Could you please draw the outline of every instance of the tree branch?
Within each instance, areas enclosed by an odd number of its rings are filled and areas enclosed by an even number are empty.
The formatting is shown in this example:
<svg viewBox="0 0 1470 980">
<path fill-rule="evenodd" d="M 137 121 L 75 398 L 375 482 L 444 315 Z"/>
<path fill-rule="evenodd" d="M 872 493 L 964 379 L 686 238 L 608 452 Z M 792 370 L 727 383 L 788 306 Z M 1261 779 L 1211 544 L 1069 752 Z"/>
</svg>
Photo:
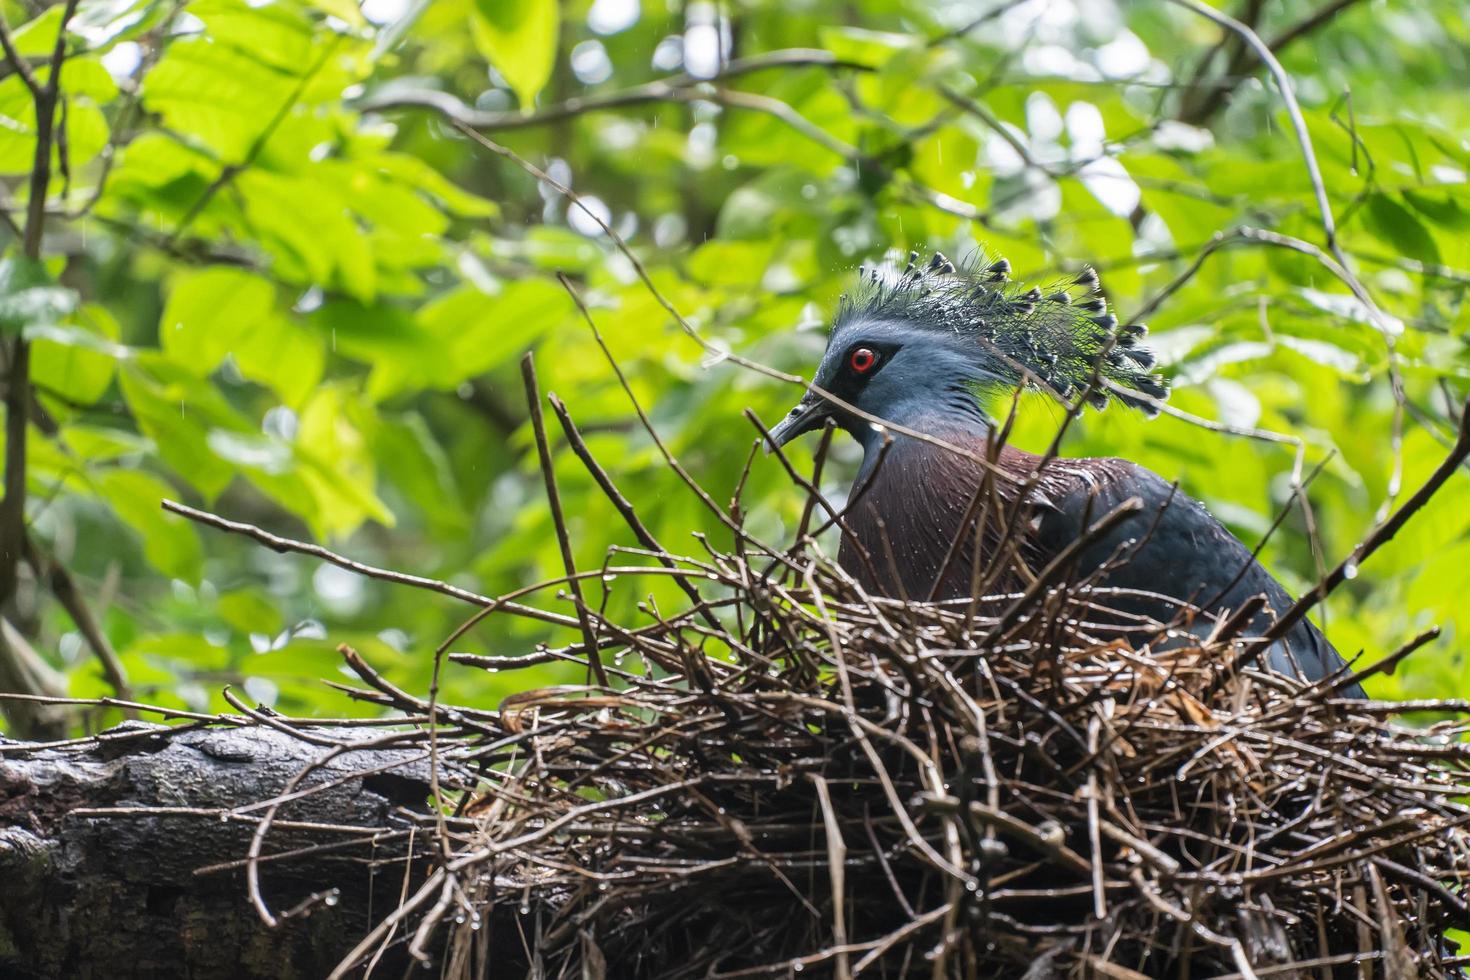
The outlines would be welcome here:
<svg viewBox="0 0 1470 980">
<path fill-rule="evenodd" d="M 1231 46 L 1226 68 L 1220 77 L 1201 92 L 1206 71 L 1215 54 L 1225 46 L 1223 41 L 1213 49 L 1201 60 L 1190 85 L 1190 93 L 1177 116 L 1180 122 L 1203 127 L 1225 106 L 1230 96 L 1253 71 L 1256 54 L 1245 44 L 1238 41 Z M 1321 8 L 1285 30 L 1266 45 L 1271 52 L 1278 53 L 1296 41 L 1327 24 L 1343 11 L 1355 4 L 1359 0 L 1331 0 Z"/>
<path fill-rule="evenodd" d="M 27 558 L 38 578 L 45 579 L 58 601 L 66 611 L 100 663 L 107 681 L 119 698 L 130 701 L 133 697 L 125 670 L 108 638 L 93 615 L 68 569 L 57 559 L 42 554 L 32 541 L 27 540 Z M 124 715 L 129 718 L 137 718 L 136 711 L 124 707 Z"/>
<path fill-rule="evenodd" d="M 50 699 L 65 694 L 67 688 L 65 676 L 50 665 L 12 624 L 8 618 L 0 617 L 0 691 L 22 696 L 11 700 L 0 694 L 0 710 L 14 734 L 23 738 L 47 740 L 63 737 L 71 722 L 71 711 Z"/>
<path fill-rule="evenodd" d="M 1387 543 L 1433 496 L 1470 455 L 1470 402 L 1462 413 L 1458 437 L 1450 452 L 1424 484 L 1387 520 L 1380 525 L 1313 589 L 1301 597 L 1263 636 L 1262 651 L 1273 641 L 1284 636 L 1314 607 L 1345 581 L 1357 574 L 1358 567 L 1383 545 Z"/>
<path fill-rule="evenodd" d="M 366 577 L 429 590 L 484 608 L 497 609 L 555 625 L 576 628 L 580 625 L 578 619 L 498 598 L 481 595 L 438 580 L 389 570 L 355 561 L 317 545 L 276 535 L 250 524 L 234 521 L 169 500 L 163 500 L 160 505 L 165 510 L 214 528 L 248 537 L 279 553 L 296 553 L 315 557 Z"/>
<path fill-rule="evenodd" d="M 534 363 L 534 354 L 528 351 L 520 361 L 530 419 L 534 434 L 549 507 L 566 575 L 586 645 L 589 665 L 598 685 L 604 688 L 609 687 L 609 680 L 603 663 L 597 638 L 583 595 L 557 485 L 552 457 L 546 433 Z"/>
<path fill-rule="evenodd" d="M 0 503 L 0 606 L 14 598 L 18 582 L 18 568 L 26 546 L 25 508 L 26 486 L 26 452 L 31 391 L 29 373 L 30 353 L 28 341 L 23 335 L 15 337 L 10 346 L 8 382 L 5 395 L 6 421 L 4 496 Z M 45 84 L 41 85 L 27 63 L 17 55 L 8 28 L 0 29 L 0 45 L 32 94 L 36 120 L 36 141 L 22 241 L 24 257 L 34 264 L 40 261 L 50 177 L 50 163 L 62 65 L 65 56 L 67 28 L 80 0 L 66 0 Z"/>
<path fill-rule="evenodd" d="M 816 49 L 785 49 L 731 61 L 716 75 L 706 78 L 684 73 L 617 91 L 569 99 L 529 115 L 516 111 L 497 112 L 474 109 L 453 95 L 435 90 L 394 86 L 368 95 L 354 105 L 359 112 L 367 112 L 406 108 L 428 108 L 439 112 L 451 120 L 481 131 L 499 131 L 547 125 L 588 113 L 657 102 L 684 101 L 691 97 L 704 97 L 698 90 L 739 76 L 766 69 L 802 67 L 846 68 L 863 71 L 871 70 L 867 65 L 843 60 L 827 51 Z"/>
<path fill-rule="evenodd" d="M 42 98 L 42 88 L 36 77 L 28 60 L 19 54 L 14 45 L 13 37 L 6 22 L 0 17 L 0 45 L 13 71 L 19 75 L 26 88 L 31 92 L 33 99 Z"/>
</svg>

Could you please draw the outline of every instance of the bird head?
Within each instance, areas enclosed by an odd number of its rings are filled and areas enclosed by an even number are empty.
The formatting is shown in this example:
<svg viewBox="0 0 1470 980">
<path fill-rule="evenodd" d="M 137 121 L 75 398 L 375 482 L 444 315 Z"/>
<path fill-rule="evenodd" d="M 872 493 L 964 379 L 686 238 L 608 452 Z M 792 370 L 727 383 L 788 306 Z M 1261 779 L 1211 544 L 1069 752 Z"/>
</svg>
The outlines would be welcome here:
<svg viewBox="0 0 1470 980">
<path fill-rule="evenodd" d="M 777 447 L 821 426 L 829 416 L 864 443 L 873 430 L 868 421 L 820 392 L 826 392 L 869 416 L 899 422 L 914 410 L 952 412 L 987 420 L 986 403 L 1000 393 L 1029 385 L 1068 400 L 1084 394 L 1088 403 L 1100 409 L 1113 399 L 1155 415 L 1168 390 L 1165 381 L 1152 373 L 1154 356 L 1138 343 L 1146 331 L 1141 324 L 1122 325 L 1108 309 L 1093 269 L 1043 289 L 1011 282 L 1009 262 L 980 257 L 959 267 L 937 251 L 925 265 L 914 252 L 905 267 L 890 263 L 861 270 L 859 286 L 841 299 L 823 359 L 807 394 L 770 432 Z"/>
</svg>

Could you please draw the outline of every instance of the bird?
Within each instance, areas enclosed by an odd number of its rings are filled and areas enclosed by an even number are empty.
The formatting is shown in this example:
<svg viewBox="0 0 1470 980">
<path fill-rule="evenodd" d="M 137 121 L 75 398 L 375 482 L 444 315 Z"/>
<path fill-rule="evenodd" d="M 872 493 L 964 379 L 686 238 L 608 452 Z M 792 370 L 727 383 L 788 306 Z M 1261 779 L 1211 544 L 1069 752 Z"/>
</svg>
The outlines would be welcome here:
<svg viewBox="0 0 1470 980">
<path fill-rule="evenodd" d="M 837 562 L 870 594 L 922 602 L 969 598 L 978 584 L 1017 588 L 1017 575 L 999 566 L 1005 555 L 1018 556 L 1033 573 L 1060 556 L 1106 601 L 1097 623 L 1135 637 L 1151 631 L 1159 646 L 1168 645 L 1164 625 L 1202 638 L 1234 612 L 1246 618 L 1244 630 L 1259 637 L 1293 606 L 1288 590 L 1202 504 L 1142 465 L 1119 458 L 1052 458 L 1004 443 L 995 408 L 1002 393 L 1026 387 L 1050 391 L 1076 411 L 1117 402 L 1155 416 L 1169 393 L 1139 324 L 1120 322 L 1103 295 L 1097 273 L 1090 268 L 1043 288 L 1013 281 L 1008 261 L 981 253 L 958 265 L 938 251 L 925 263 L 914 251 L 903 266 L 892 260 L 860 269 L 858 286 L 840 299 L 823 356 L 805 396 L 767 434 L 776 449 L 831 422 L 855 438 L 864 452 L 850 494 Z M 1345 681 L 1346 663 L 1317 627 L 1303 616 L 1270 644 L 1263 658 L 1273 671 L 1312 683 L 1331 679 L 1345 696 L 1364 697 L 1359 685 Z M 990 492 L 1015 514 L 1009 532 L 977 501 Z"/>
</svg>

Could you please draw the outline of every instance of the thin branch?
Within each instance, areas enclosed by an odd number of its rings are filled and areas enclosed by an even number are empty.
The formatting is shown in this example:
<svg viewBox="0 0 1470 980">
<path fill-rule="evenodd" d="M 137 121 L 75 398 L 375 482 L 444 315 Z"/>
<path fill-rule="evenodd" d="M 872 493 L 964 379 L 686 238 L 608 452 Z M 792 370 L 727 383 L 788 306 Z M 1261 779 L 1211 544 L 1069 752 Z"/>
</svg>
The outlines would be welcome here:
<svg viewBox="0 0 1470 980">
<path fill-rule="evenodd" d="M 1270 49 L 1250 27 L 1198 0 L 1169 0 L 1174 3 L 1236 33 L 1255 53 L 1268 68 L 1280 93 L 1313 188 L 1327 246 L 1346 275 L 1346 282 L 1358 298 L 1368 309 L 1369 315 L 1388 339 L 1393 333 L 1385 318 L 1366 290 L 1349 269 L 1349 264 L 1338 240 L 1335 221 L 1321 171 L 1306 122 L 1295 94 L 1290 76 Z"/>
<path fill-rule="evenodd" d="M 556 480 L 554 466 L 547 437 L 532 352 L 528 351 L 520 361 L 528 408 L 550 511 L 563 564 L 585 642 L 589 666 L 598 684 L 603 687 L 609 687 L 609 680 L 602 661 L 596 631 L 593 627 L 583 595 Z"/>
<path fill-rule="evenodd" d="M 798 384 L 851 415 L 889 431 L 901 434 L 971 461 L 981 468 L 992 470 L 999 479 L 1015 482 L 1015 477 L 997 466 L 983 454 L 927 433 L 875 416 L 831 392 L 800 377 L 739 355 L 710 341 L 679 312 L 652 280 L 645 266 L 622 237 L 592 210 L 583 207 L 584 211 L 629 262 L 645 288 L 688 337 L 716 362 L 727 361 L 772 379 Z M 451 120 L 456 129 L 488 150 L 510 161 L 572 202 L 581 206 L 581 197 L 576 192 L 512 150 L 470 127 Z"/>
<path fill-rule="evenodd" d="M 1204 125 L 1225 106 L 1230 96 L 1242 82 L 1251 77 L 1251 52 L 1245 46 L 1236 46 L 1225 71 L 1214 79 L 1205 95 L 1181 109 L 1178 117 L 1180 121 L 1193 125 Z M 1284 30 L 1266 45 L 1272 53 L 1279 53 L 1291 44 L 1331 22 L 1339 14 L 1360 0 L 1331 0 L 1325 5 Z M 1202 60 L 1189 86 L 1192 91 L 1203 85 L 1205 71 L 1217 48 Z"/>
<path fill-rule="evenodd" d="M 19 54 L 14 44 L 13 38 L 7 22 L 0 16 L 0 46 L 13 70 L 20 78 L 35 100 L 43 99 L 43 90 L 28 60 Z"/>
<path fill-rule="evenodd" d="M 1304 117 L 1296 98 L 1290 76 L 1269 48 L 1251 28 L 1230 16 L 1197 0 L 1170 0 L 1175 3 L 1237 34 L 1268 68 L 1280 93 L 1292 125 L 1315 194 L 1327 244 L 1344 268 L 1348 266 L 1345 257 L 1341 255 L 1337 239 L 1335 222 L 1322 175 Z"/>
<path fill-rule="evenodd" d="M 617 91 L 570 99 L 528 115 L 517 111 L 497 112 L 474 109 L 453 95 L 435 90 L 395 86 L 370 94 L 356 103 L 355 108 L 362 113 L 407 108 L 430 108 L 454 122 L 485 131 L 500 131 L 547 125 L 589 113 L 659 102 L 682 102 L 692 98 L 708 98 L 710 86 L 757 71 L 780 68 L 815 67 L 869 71 L 871 66 L 841 59 L 828 51 L 817 49 L 783 49 L 728 62 L 714 77 L 700 77 L 685 73 Z"/>
<path fill-rule="evenodd" d="M 60 698 L 67 690 L 67 678 L 37 652 L 8 618 L 0 617 L 0 712 L 10 725 L 13 733 L 21 738 L 46 740 L 62 738 L 70 725 L 73 714 L 61 706 L 67 703 Z"/>
<path fill-rule="evenodd" d="M 106 634 L 100 626 L 79 590 L 70 572 L 60 561 L 40 553 L 33 542 L 27 539 L 27 558 L 38 577 L 46 580 L 56 598 L 68 614 L 97 659 L 109 684 L 119 699 L 127 701 L 133 698 L 125 670 Z M 136 711 L 129 707 L 123 707 L 125 717 L 136 718 Z"/>
<path fill-rule="evenodd" d="M 1470 402 L 1462 414 L 1457 440 L 1450 452 L 1426 481 L 1394 514 L 1381 524 L 1312 590 L 1300 598 L 1262 637 L 1264 647 L 1289 632 L 1308 612 L 1345 581 L 1356 575 L 1359 566 L 1388 541 L 1425 505 L 1470 455 Z"/>
<path fill-rule="evenodd" d="M 1060 551 L 1042 570 L 1024 593 L 1015 600 L 1002 614 L 980 645 L 986 647 L 997 644 L 1008 627 L 1040 596 L 1070 569 L 1080 554 L 1120 524 L 1143 511 L 1144 507 L 1141 498 L 1134 496 L 1126 499 L 1113 508 Z"/>
<path fill-rule="evenodd" d="M 26 256 L 34 260 L 39 259 L 45 221 L 45 209 L 50 177 L 50 161 L 62 67 L 65 56 L 67 28 L 80 0 L 67 0 L 59 25 L 46 83 L 40 91 L 32 90 L 37 118 L 36 135 L 36 147 L 30 179 L 27 219 L 24 244 Z M 21 62 L 15 62 L 18 70 Z"/>
<path fill-rule="evenodd" d="M 1195 108 L 1201 100 L 1209 70 L 1221 53 L 1225 53 L 1225 68 L 1220 74 L 1221 78 L 1239 77 L 1241 68 L 1249 64 L 1250 54 L 1239 35 L 1225 30 L 1217 42 L 1209 48 L 1199 60 L 1184 89 L 1185 94 L 1177 117 L 1183 122 L 1199 125 L 1199 121 L 1195 118 Z M 1238 18 L 1253 30 L 1257 29 L 1265 3 L 1261 0 L 1246 0 Z M 1211 84 L 1211 92 L 1219 82 Z"/>
<path fill-rule="evenodd" d="M 1005 1 L 977 16 L 959 27 L 936 36 L 928 42 L 928 47 L 935 47 L 945 43 L 961 39 L 982 26 L 1000 17 L 1012 9 L 1021 5 L 1026 0 L 1005 0 Z"/>
<path fill-rule="evenodd" d="M 432 591 L 477 606 L 502 609 L 515 614 L 560 626 L 579 627 L 579 621 L 574 618 L 472 592 L 439 580 L 394 571 L 354 561 L 318 545 L 276 535 L 250 524 L 234 521 L 170 500 L 163 500 L 160 505 L 165 510 L 219 530 L 248 537 L 279 553 L 297 553 L 317 558 L 366 577 Z"/>
<path fill-rule="evenodd" d="M 664 567 L 673 570 L 679 566 L 638 516 L 633 505 L 621 492 L 606 471 L 595 459 L 565 405 L 555 393 L 549 393 L 548 398 L 572 449 L 604 494 L 618 511 L 641 545 L 654 555 Z M 704 610 L 703 616 L 712 628 L 721 628 L 719 621 L 708 611 L 705 601 L 691 582 L 684 576 L 676 576 L 672 579 L 698 607 Z"/>
</svg>

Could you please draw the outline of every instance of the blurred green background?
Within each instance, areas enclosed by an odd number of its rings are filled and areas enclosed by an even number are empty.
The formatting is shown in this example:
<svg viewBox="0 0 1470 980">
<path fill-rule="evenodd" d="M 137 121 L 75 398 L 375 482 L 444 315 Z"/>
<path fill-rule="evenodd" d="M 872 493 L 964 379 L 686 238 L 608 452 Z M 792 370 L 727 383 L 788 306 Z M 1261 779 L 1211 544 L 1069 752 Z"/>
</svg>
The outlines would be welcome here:
<svg viewBox="0 0 1470 980">
<path fill-rule="evenodd" d="M 0 82 L 0 169 L 10 224 L 0 285 L 0 329 L 33 345 L 26 515 L 35 549 L 70 571 L 141 700 L 214 712 L 226 683 L 283 712 L 320 716 L 372 713 L 321 683 L 344 676 L 335 644 L 349 642 L 400 687 L 427 690 L 434 646 L 474 609 L 195 526 L 158 509 L 170 497 L 379 564 L 497 595 L 561 570 L 529 433 L 517 359 L 534 347 L 543 386 L 566 400 L 604 464 L 670 550 L 699 553 L 692 531 L 729 540 L 661 461 L 556 274 L 575 280 L 663 438 L 717 500 L 728 500 L 756 434 L 741 410 L 776 420 L 800 390 L 712 358 L 668 316 L 598 224 L 544 183 L 455 130 L 454 112 L 575 191 L 628 245 L 661 291 L 713 346 L 808 375 L 823 346 L 823 323 L 858 263 L 913 248 L 1004 253 L 1022 277 L 1047 279 L 1093 264 L 1123 314 L 1144 309 L 1178 408 L 1238 430 L 1263 429 L 1299 444 L 1207 430 L 1180 418 L 1087 412 L 1067 437 L 1067 455 L 1126 455 L 1181 483 L 1253 546 L 1291 497 L 1294 466 L 1325 467 L 1263 554 L 1292 590 L 1306 589 L 1442 459 L 1467 387 L 1470 265 L 1470 30 L 1456 1 L 1239 0 L 1228 7 L 1278 53 L 1300 100 L 1345 255 L 1382 315 L 1353 296 L 1322 256 L 1262 239 L 1256 229 L 1326 248 L 1323 220 L 1282 100 L 1257 58 L 1198 12 L 1167 2 L 939 0 L 323 0 L 300 2 L 86 0 L 69 21 L 40 271 L 19 247 L 37 138 L 31 94 L 11 64 Z M 1456 695 L 1467 690 L 1462 623 L 1470 579 L 1470 479 L 1460 478 L 1324 606 L 1322 618 L 1339 649 L 1379 656 L 1433 622 L 1446 636 L 1371 688 L 1377 696 Z M 4 614 L 51 669 L 50 689 L 82 698 L 116 693 L 46 577 L 25 566 Z M 579 562 L 592 567 L 634 539 L 558 437 L 557 462 Z M 802 503 L 773 458 L 756 459 L 744 498 L 754 534 L 779 541 Z M 4 2 L 17 53 L 45 79 L 63 7 Z M 577 676 L 557 667 L 509 675 L 449 668 L 443 697 L 491 707 L 514 687 Z M 574 635 L 498 616 L 452 648 L 512 656 Z M 629 620 L 646 590 L 668 609 L 681 599 L 665 582 L 625 580 L 614 585 L 608 613 Z M 1027 397 L 1017 439 L 1039 449 L 1063 416 L 1058 405 Z M 855 447 L 838 441 L 828 489 L 840 496 L 856 462 Z M 74 730 L 117 721 L 118 712 L 90 710 L 65 719 Z M 552 589 L 538 603 L 570 614 Z"/>
</svg>

